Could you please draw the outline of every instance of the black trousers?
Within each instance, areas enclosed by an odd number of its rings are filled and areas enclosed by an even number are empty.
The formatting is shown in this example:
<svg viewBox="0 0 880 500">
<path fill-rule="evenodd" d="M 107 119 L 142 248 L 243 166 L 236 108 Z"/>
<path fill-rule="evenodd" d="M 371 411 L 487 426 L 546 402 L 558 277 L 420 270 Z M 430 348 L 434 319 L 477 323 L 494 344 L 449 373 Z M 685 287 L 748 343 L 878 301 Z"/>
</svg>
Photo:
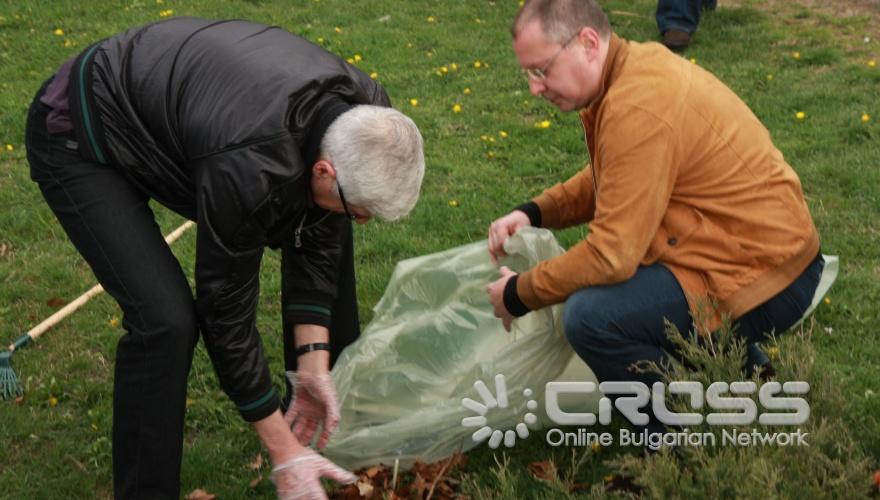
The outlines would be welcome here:
<svg viewBox="0 0 880 500">
<path fill-rule="evenodd" d="M 125 333 L 118 342 L 115 364 L 113 411 L 113 466 L 114 490 L 116 498 L 180 498 L 180 475 L 187 379 L 199 333 L 193 294 L 179 263 L 165 242 L 149 205 L 149 196 L 137 188 L 115 167 L 85 161 L 77 154 L 74 133 L 48 134 L 46 127 L 46 116 L 50 109 L 39 101 L 45 86 L 37 95 L 29 111 L 26 132 L 26 146 L 33 179 L 74 245 L 91 267 L 98 280 L 122 308 Z M 334 315 L 345 330 L 330 334 L 337 352 L 359 336 L 350 229 L 347 225 L 349 248 Z"/>
</svg>

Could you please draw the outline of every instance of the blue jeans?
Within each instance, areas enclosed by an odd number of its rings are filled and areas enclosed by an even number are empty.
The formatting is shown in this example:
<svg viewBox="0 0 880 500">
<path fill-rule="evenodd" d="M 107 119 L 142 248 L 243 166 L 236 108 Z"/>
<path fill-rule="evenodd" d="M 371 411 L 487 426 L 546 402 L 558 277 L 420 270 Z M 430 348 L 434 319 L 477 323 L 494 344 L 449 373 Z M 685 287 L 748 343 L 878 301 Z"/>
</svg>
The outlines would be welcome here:
<svg viewBox="0 0 880 500">
<path fill-rule="evenodd" d="M 649 266 L 641 266 L 633 277 L 622 283 L 584 288 L 571 295 L 564 305 L 564 328 L 567 339 L 575 351 L 591 368 L 599 381 L 641 381 L 649 387 L 655 382 L 663 379 L 658 373 L 636 373 L 630 369 L 631 365 L 643 361 L 653 361 L 659 366 L 666 366 L 676 355 L 676 346 L 667 338 L 664 318 L 676 326 L 681 333 L 692 331 L 692 320 L 684 293 L 673 274 L 660 263 Z M 794 325 L 802 316 L 810 304 L 820 279 L 824 262 L 820 253 L 801 275 L 787 288 L 761 305 L 734 321 L 735 332 L 749 342 L 747 367 L 764 364 L 757 356 L 767 359 L 755 343 L 765 340 L 771 332 L 781 333 Z M 652 419 L 648 427 L 651 432 L 663 431 L 662 425 Z"/>
<path fill-rule="evenodd" d="M 699 23 L 702 9 L 715 9 L 718 0 L 659 0 L 656 13 L 656 20 L 660 33 L 662 34 L 669 29 L 677 29 L 692 34 L 696 31 Z"/>
</svg>

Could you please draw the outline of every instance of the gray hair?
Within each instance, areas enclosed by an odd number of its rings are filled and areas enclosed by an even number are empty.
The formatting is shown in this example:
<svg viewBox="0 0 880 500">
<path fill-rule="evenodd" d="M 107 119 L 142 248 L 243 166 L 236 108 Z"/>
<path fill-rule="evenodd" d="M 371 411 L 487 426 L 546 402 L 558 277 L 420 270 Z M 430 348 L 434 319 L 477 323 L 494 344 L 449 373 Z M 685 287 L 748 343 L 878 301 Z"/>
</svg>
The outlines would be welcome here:
<svg viewBox="0 0 880 500">
<path fill-rule="evenodd" d="M 595 0 L 528 0 L 519 12 L 511 27 L 511 33 L 514 39 L 523 27 L 534 20 L 538 20 L 541 24 L 543 34 L 549 41 L 562 44 L 571 39 L 582 27 L 590 27 L 596 30 L 603 39 L 607 40 L 611 34 L 611 28 L 607 16 Z"/>
<path fill-rule="evenodd" d="M 415 205 L 418 199 L 425 166 L 422 137 L 415 123 L 399 111 L 389 108 L 371 105 L 359 105 L 341 115 L 331 123 L 321 143 L 321 152 L 333 165 L 336 170 L 338 183 L 342 186 L 347 203 L 369 211 L 371 215 L 387 220 L 395 220 L 406 216 Z"/>
</svg>

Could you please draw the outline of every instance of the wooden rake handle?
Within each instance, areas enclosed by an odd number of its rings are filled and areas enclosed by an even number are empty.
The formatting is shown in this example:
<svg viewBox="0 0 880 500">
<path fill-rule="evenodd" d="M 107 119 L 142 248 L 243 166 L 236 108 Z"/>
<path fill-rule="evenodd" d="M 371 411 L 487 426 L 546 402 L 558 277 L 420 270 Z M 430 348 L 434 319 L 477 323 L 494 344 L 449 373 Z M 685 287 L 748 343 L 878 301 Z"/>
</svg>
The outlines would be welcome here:
<svg viewBox="0 0 880 500">
<path fill-rule="evenodd" d="M 39 336 L 81 307 L 94 297 L 102 293 L 104 290 L 102 285 L 99 284 L 94 286 L 86 292 L 59 310 L 30 330 L 28 331 L 26 335 L 7 347 L 9 351 L 13 351 Z M 185 232 L 195 224 L 191 221 L 187 221 L 165 237 L 166 244 L 170 245 L 180 237 Z"/>
</svg>

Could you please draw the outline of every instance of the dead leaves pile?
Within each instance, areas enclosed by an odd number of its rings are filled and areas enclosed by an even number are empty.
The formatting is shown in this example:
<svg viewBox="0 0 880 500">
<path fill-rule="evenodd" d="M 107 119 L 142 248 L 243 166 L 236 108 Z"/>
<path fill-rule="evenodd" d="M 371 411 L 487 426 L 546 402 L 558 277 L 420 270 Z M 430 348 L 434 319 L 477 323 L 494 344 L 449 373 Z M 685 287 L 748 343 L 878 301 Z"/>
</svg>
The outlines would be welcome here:
<svg viewBox="0 0 880 500">
<path fill-rule="evenodd" d="M 354 471 L 360 477 L 357 483 L 340 488 L 332 497 L 335 500 L 387 499 L 391 500 L 408 499 L 429 499 L 446 500 L 466 498 L 458 492 L 459 481 L 453 477 L 453 472 L 466 464 L 467 457 L 457 451 L 452 457 L 429 465 L 417 460 L 409 472 L 399 471 L 395 479 L 393 467 L 381 465 Z"/>
</svg>

